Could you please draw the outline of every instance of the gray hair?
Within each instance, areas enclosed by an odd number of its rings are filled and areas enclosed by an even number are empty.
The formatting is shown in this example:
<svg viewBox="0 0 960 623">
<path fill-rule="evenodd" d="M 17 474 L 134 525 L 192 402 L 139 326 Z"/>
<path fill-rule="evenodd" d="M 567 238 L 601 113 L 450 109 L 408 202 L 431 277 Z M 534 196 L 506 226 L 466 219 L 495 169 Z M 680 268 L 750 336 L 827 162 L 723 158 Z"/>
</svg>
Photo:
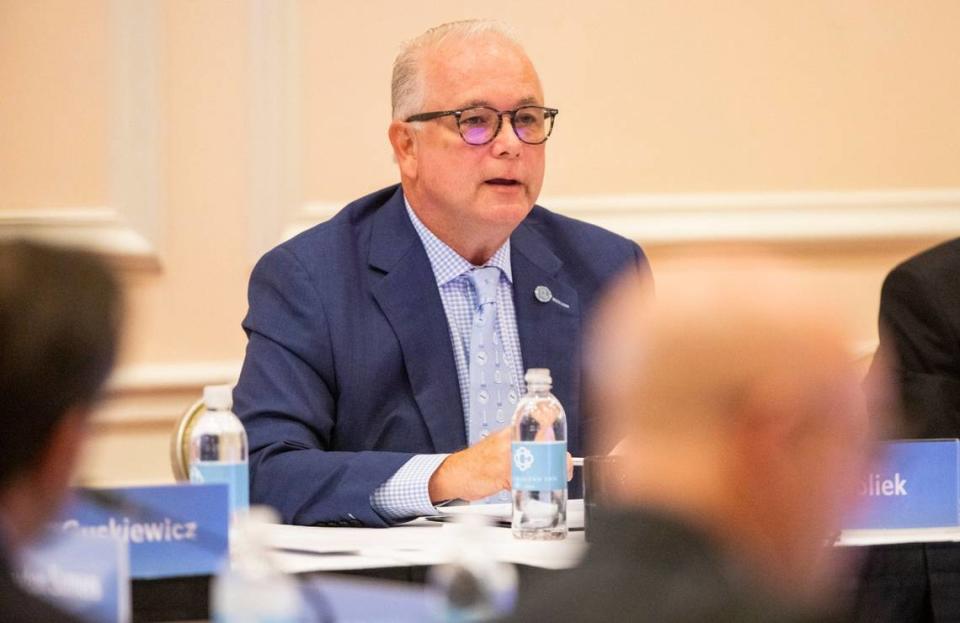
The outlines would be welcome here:
<svg viewBox="0 0 960 623">
<path fill-rule="evenodd" d="M 393 65 L 391 98 L 393 119 L 404 119 L 420 111 L 425 96 L 420 65 L 424 52 L 450 38 L 467 39 L 493 33 L 522 48 L 513 30 L 504 23 L 493 20 L 472 19 L 447 23 L 431 28 L 417 37 L 404 43 Z"/>
</svg>

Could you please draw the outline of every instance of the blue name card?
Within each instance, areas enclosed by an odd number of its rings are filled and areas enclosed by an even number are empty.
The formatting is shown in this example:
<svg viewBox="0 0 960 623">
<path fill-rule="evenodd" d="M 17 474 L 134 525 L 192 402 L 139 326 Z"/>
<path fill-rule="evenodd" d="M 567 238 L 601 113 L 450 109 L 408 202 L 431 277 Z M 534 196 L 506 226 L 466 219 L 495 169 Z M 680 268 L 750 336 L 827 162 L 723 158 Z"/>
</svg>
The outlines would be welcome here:
<svg viewBox="0 0 960 623">
<path fill-rule="evenodd" d="M 130 576 L 137 579 L 144 579 L 215 574 L 228 552 L 228 493 L 226 484 L 183 484 L 179 485 L 101 489 L 79 489 L 55 526 L 64 533 L 115 538 L 129 545 Z"/>
<path fill-rule="evenodd" d="M 919 440 L 890 442 L 883 445 L 881 467 L 875 469 L 862 480 L 859 492 L 862 504 L 858 512 L 845 522 L 844 529 L 910 529 L 960 526 L 960 441 L 954 440 Z"/>
<path fill-rule="evenodd" d="M 126 543 L 114 538 L 71 533 L 55 532 L 39 543 L 26 549 L 20 558 L 21 566 L 14 574 L 18 581 L 28 590 L 85 620 L 101 623 L 126 623 L 131 619 L 129 557 Z"/>
</svg>

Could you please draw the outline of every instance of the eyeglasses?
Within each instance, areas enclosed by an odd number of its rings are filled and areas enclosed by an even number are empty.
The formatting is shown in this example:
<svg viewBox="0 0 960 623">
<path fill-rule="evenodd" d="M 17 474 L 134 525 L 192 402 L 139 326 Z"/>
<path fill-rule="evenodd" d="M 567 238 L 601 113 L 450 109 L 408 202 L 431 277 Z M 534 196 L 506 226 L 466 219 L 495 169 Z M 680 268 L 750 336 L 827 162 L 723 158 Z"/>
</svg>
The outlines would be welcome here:
<svg viewBox="0 0 960 623">
<path fill-rule="evenodd" d="M 455 117 L 460 135 L 465 142 L 471 145 L 483 145 L 493 141 L 501 129 L 503 116 L 509 116 L 513 130 L 520 141 L 529 144 L 543 144 L 550 135 L 559 110 L 537 106 L 523 106 L 511 111 L 502 111 L 486 106 L 481 106 L 467 109 L 421 113 L 408 117 L 405 122 L 426 121 L 448 116 Z"/>
</svg>

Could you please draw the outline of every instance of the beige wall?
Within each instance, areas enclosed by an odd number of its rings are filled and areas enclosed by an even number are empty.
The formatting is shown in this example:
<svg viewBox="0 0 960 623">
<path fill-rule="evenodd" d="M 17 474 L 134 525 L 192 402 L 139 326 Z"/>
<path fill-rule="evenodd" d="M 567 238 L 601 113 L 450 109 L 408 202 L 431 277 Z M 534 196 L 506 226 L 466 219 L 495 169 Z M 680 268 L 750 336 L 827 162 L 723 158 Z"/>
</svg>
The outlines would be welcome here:
<svg viewBox="0 0 960 623">
<path fill-rule="evenodd" d="M 106 4 L 102 2 L 77 3 L 65 0 L 37 2 L 0 2 L 0 156 L 0 209 L 40 207 L 53 208 L 97 205 L 107 201 L 107 164 L 106 160 L 108 53 Z"/>
<path fill-rule="evenodd" d="M 857 0 L 686 2 L 655 0 L 637 3 L 605 0 L 594 2 L 485 2 L 488 14 L 511 20 L 540 70 L 548 104 L 562 110 L 550 146 L 550 168 L 543 194 L 840 189 L 957 186 L 960 121 L 954 112 L 960 100 L 960 58 L 954 27 L 960 20 L 960 5 L 950 0 L 922 2 Z M 365 19 L 355 20 L 357 7 L 349 3 L 303 2 L 301 30 L 304 80 L 306 197 L 327 199 L 356 196 L 376 181 L 387 184 L 394 178 L 383 130 L 388 111 L 390 65 L 399 41 L 439 21 L 475 16 L 473 3 L 451 3 L 453 9 L 438 12 L 434 3 L 411 3 L 409 12 L 386 0 L 365 2 Z"/>
<path fill-rule="evenodd" d="M 26 233 L 98 246 L 115 256 L 129 289 L 130 327 L 114 392 L 98 417 L 83 476 L 93 482 L 168 480 L 166 437 L 176 414 L 194 399 L 203 383 L 230 380 L 242 359 L 246 277 L 257 255 L 284 235 L 319 219 L 344 201 L 396 180 L 386 139 L 390 64 L 400 41 L 437 22 L 473 16 L 474 3 L 374 2 L 358 4 L 311 1 L 0 0 L 0 234 Z M 540 71 L 549 104 L 562 110 L 549 149 L 544 203 L 635 237 L 648 250 L 658 280 L 671 279 L 675 259 L 718 246 L 728 251 L 760 244 L 797 259 L 845 309 L 858 343 L 872 343 L 879 285 L 891 265 L 926 245 L 960 233 L 960 46 L 951 28 L 960 21 L 960 4 L 950 0 L 924 2 L 856 0 L 628 3 L 600 0 L 595 2 L 485 3 L 487 13 L 513 22 Z"/>
</svg>

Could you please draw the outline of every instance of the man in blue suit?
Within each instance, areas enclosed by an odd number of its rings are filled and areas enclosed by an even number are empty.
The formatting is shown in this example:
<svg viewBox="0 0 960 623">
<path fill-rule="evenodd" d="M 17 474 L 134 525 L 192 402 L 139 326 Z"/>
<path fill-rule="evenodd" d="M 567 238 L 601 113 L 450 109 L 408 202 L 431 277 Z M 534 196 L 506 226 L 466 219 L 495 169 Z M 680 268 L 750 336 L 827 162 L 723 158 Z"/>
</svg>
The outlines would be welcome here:
<svg viewBox="0 0 960 623">
<path fill-rule="evenodd" d="M 467 21 L 435 27 L 404 46 L 393 70 L 393 119 L 388 133 L 402 182 L 350 203 L 337 216 L 268 252 L 256 266 L 250 280 L 246 357 L 234 399 L 251 441 L 251 501 L 276 506 L 286 523 L 384 526 L 436 511 L 435 505 L 451 499 L 480 500 L 510 488 L 509 419 L 523 388 L 523 369 L 543 366 L 552 370 L 554 392 L 568 413 L 568 450 L 578 455 L 583 449 L 580 342 L 585 317 L 610 279 L 625 269 L 647 272 L 646 259 L 637 244 L 604 230 L 551 213 L 535 204 L 543 180 L 546 142 L 558 111 L 545 107 L 542 89 L 533 65 L 508 30 L 493 22 Z"/>
</svg>

